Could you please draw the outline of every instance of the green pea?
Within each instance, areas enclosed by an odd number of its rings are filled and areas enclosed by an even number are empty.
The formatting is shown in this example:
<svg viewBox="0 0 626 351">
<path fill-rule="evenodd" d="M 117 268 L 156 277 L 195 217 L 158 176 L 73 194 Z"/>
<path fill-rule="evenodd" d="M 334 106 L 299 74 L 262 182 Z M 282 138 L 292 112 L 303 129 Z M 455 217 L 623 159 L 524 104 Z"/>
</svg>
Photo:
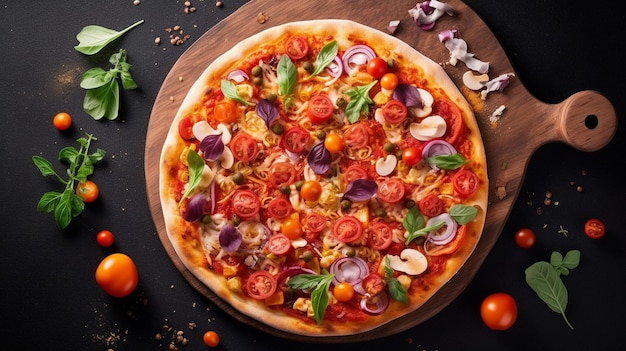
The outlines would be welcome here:
<svg viewBox="0 0 626 351">
<path fill-rule="evenodd" d="M 243 183 L 244 179 L 244 175 L 240 172 L 236 172 L 232 174 L 232 179 L 235 184 L 239 184 Z"/>
<path fill-rule="evenodd" d="M 380 217 L 386 217 L 387 214 L 384 208 L 377 208 L 375 212 L 375 216 Z"/>
<path fill-rule="evenodd" d="M 345 253 L 347 257 L 352 257 L 356 256 L 356 250 L 352 247 L 347 247 Z"/>
<path fill-rule="evenodd" d="M 408 199 L 405 202 L 405 207 L 409 209 L 413 208 L 416 204 L 414 200 Z"/>
<path fill-rule="evenodd" d="M 253 83 L 258 86 L 262 85 L 263 83 L 263 78 L 261 77 L 253 77 Z"/>
<path fill-rule="evenodd" d="M 310 73 L 313 72 L 314 68 L 314 67 L 312 63 L 308 61 L 307 61 L 303 63 L 303 67 L 305 70 L 306 71 Z"/>
<path fill-rule="evenodd" d="M 289 195 L 291 191 L 290 187 L 287 185 L 282 185 L 280 189 L 281 193 L 286 194 L 284 195 Z"/>
<path fill-rule="evenodd" d="M 384 150 L 389 153 L 393 152 L 395 149 L 395 145 L 392 143 L 390 142 L 386 142 L 384 146 Z"/>
<path fill-rule="evenodd" d="M 284 131 L 284 126 L 280 123 L 273 123 L 271 127 L 272 132 L 273 132 L 278 135 L 281 135 Z"/>
<path fill-rule="evenodd" d="M 267 98 L 268 101 L 273 103 L 274 102 L 276 101 L 277 97 L 278 96 L 274 93 L 270 93 Z"/>
<path fill-rule="evenodd" d="M 252 68 L 251 72 L 252 76 L 257 77 L 261 76 L 262 74 L 262 68 L 260 66 L 256 66 Z"/>
<path fill-rule="evenodd" d="M 394 59 L 391 58 L 387 60 L 387 64 L 389 68 L 394 68 L 396 65 L 396 63 Z"/>
<path fill-rule="evenodd" d="M 241 223 L 241 218 L 237 215 L 233 215 L 232 219 L 231 220 L 232 225 L 236 227 L 237 226 Z"/>
<path fill-rule="evenodd" d="M 326 133 L 322 130 L 320 130 L 316 132 L 316 137 L 320 140 L 324 140 L 326 136 Z"/>
<path fill-rule="evenodd" d="M 203 215 L 201 218 L 201 223 L 206 224 L 211 224 L 212 222 L 212 220 L 210 216 L 208 215 Z"/>
<path fill-rule="evenodd" d="M 312 251 L 308 250 L 307 250 L 302 253 L 301 258 L 302 259 L 306 262 L 307 262 L 311 261 L 314 257 L 314 253 Z"/>
<path fill-rule="evenodd" d="M 344 199 L 340 202 L 340 206 L 342 210 L 347 210 L 351 208 L 352 204 L 352 202 L 348 199 Z"/>
</svg>

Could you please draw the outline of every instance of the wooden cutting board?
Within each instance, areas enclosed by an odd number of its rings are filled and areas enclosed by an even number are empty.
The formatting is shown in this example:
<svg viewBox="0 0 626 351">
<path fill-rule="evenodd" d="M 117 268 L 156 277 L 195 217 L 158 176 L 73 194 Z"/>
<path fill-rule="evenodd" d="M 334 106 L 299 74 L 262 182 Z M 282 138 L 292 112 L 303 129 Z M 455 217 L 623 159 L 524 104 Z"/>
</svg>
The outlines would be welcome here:
<svg viewBox="0 0 626 351">
<path fill-rule="evenodd" d="M 460 37 L 468 43 L 468 50 L 481 60 L 490 62 L 489 74 L 491 78 L 506 73 L 516 73 L 497 39 L 477 14 L 461 1 L 455 0 L 446 1 L 457 11 L 455 16 L 444 15 L 430 32 L 420 31 L 406 12 L 416 4 L 416 0 L 360 1 L 332 0 L 321 6 L 319 2 L 296 0 L 253 0 L 208 31 L 185 52 L 171 69 L 158 94 L 152 112 L 147 133 L 145 153 L 145 168 L 149 205 L 161 242 L 173 262 L 190 284 L 222 309 L 242 322 L 278 336 L 306 342 L 355 342 L 394 334 L 419 324 L 436 314 L 460 294 L 474 276 L 499 236 L 521 187 L 526 168 L 531 156 L 541 145 L 551 142 L 564 142 L 582 151 L 595 151 L 608 144 L 616 130 L 616 114 L 610 102 L 599 93 L 592 91 L 582 91 L 557 104 L 547 104 L 538 100 L 527 91 L 516 76 L 503 92 L 491 92 L 485 102 L 462 85 L 462 74 L 468 70 L 462 62 L 454 66 L 446 64 L 450 55 L 436 35 L 443 29 L 456 29 Z M 162 146 L 171 123 L 190 87 L 212 61 L 239 41 L 267 28 L 288 22 L 325 18 L 352 20 L 385 32 L 390 20 L 400 20 L 401 24 L 394 35 L 443 66 L 474 108 L 486 149 L 490 182 L 489 204 L 484 232 L 476 249 L 464 266 L 438 293 L 416 312 L 387 324 L 374 332 L 331 338 L 309 338 L 277 330 L 240 313 L 215 295 L 188 271 L 177 256 L 167 236 L 159 199 L 159 160 Z M 501 105 L 507 107 L 498 122 L 490 123 L 488 117 Z M 258 23 L 257 18 L 261 15 L 267 19 L 265 23 Z"/>
</svg>

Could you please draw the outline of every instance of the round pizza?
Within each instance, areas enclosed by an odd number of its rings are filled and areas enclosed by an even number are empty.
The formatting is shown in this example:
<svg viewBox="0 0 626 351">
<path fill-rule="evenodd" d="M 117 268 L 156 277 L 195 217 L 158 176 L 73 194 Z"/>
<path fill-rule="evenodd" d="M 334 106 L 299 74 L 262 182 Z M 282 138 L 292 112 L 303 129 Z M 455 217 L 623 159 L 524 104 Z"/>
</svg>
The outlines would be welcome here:
<svg viewBox="0 0 626 351">
<path fill-rule="evenodd" d="M 488 181 L 484 148 L 473 111 L 442 67 L 397 38 L 355 22 L 343 20 L 317 20 L 290 23 L 270 28 L 242 41 L 208 65 L 188 93 L 172 123 L 162 150 L 160 164 L 160 199 L 168 237 L 185 267 L 217 296 L 244 315 L 276 329 L 293 334 L 318 337 L 352 335 L 379 327 L 417 310 L 456 274 L 475 248 L 482 233 L 486 214 Z"/>
</svg>

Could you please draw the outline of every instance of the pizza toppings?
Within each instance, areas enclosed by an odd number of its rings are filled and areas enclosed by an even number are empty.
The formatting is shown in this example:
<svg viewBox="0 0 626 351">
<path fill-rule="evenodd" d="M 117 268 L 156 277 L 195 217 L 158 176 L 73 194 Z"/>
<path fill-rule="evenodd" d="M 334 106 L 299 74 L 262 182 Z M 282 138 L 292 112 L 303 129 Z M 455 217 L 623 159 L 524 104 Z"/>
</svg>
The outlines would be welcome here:
<svg viewBox="0 0 626 351">
<path fill-rule="evenodd" d="M 445 14 L 452 16 L 455 14 L 454 9 L 449 5 L 436 0 L 428 0 L 417 4 L 416 4 L 414 8 L 408 10 L 409 15 L 412 17 L 418 27 L 423 30 L 429 30 L 433 28 L 435 24 L 435 22 Z"/>
<path fill-rule="evenodd" d="M 459 60 L 465 63 L 469 69 L 482 73 L 486 73 L 489 68 L 489 63 L 476 59 L 472 53 L 468 53 L 467 44 L 464 40 L 456 37 L 456 30 L 448 30 L 440 33 L 439 38 L 440 40 L 450 52 L 450 59 L 449 63 L 454 66 Z"/>
</svg>

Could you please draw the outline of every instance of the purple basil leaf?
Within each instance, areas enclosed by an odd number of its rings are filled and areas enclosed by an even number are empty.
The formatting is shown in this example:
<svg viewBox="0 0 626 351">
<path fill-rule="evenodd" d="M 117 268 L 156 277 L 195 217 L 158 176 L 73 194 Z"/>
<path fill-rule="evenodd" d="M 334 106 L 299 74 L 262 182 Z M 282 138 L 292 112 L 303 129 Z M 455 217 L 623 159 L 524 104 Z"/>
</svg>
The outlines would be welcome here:
<svg viewBox="0 0 626 351">
<path fill-rule="evenodd" d="M 312 147 L 307 159 L 310 166 L 313 171 L 317 174 L 325 174 L 329 170 L 332 157 L 329 151 L 325 147 L 323 142 L 321 142 Z"/>
<path fill-rule="evenodd" d="M 268 100 L 264 99 L 257 104 L 256 109 L 256 114 L 264 120 L 267 127 L 270 128 L 272 122 L 276 120 L 279 116 L 279 112 L 275 105 Z"/>
<path fill-rule="evenodd" d="M 210 160 L 217 160 L 222 154 L 224 150 L 224 144 L 222 141 L 222 134 L 221 133 L 217 134 L 211 134 L 205 137 L 200 143 L 199 147 L 203 154 L 205 159 Z"/>
<path fill-rule="evenodd" d="M 219 236 L 219 242 L 222 248 L 227 252 L 234 252 L 238 250 L 242 242 L 242 235 L 235 227 L 230 224 L 225 224 L 220 231 Z"/>
<path fill-rule="evenodd" d="M 194 222 L 200 219 L 205 212 L 206 198 L 204 193 L 198 193 L 190 198 L 189 202 L 188 202 L 186 210 L 183 217 L 186 221 L 190 222 Z"/>
<path fill-rule="evenodd" d="M 369 200 L 371 198 L 377 193 L 378 187 L 375 181 L 367 179 L 357 179 L 349 183 L 343 197 L 349 199 L 350 201 L 357 202 Z"/>
<path fill-rule="evenodd" d="M 403 103 L 408 107 L 415 107 L 422 108 L 423 104 L 421 99 L 420 94 L 417 88 L 411 85 L 405 84 L 399 84 L 396 88 L 393 93 L 393 99 L 397 100 Z"/>
</svg>

